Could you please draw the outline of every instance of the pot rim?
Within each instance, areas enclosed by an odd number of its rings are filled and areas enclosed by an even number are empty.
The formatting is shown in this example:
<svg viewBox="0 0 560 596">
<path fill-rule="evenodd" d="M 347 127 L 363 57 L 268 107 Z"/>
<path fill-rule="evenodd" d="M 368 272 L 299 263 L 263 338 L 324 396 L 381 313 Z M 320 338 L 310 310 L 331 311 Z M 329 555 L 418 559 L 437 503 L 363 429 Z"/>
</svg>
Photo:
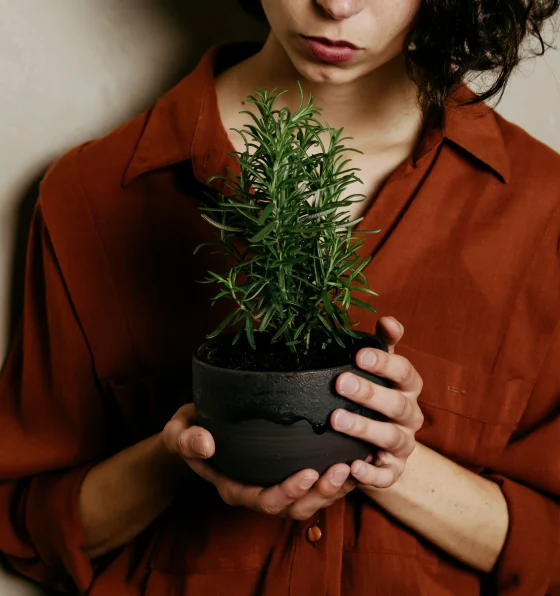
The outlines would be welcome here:
<svg viewBox="0 0 560 596">
<path fill-rule="evenodd" d="M 252 375 L 256 376 L 265 374 L 283 376 L 307 373 L 308 374 L 334 372 L 338 371 L 341 373 L 350 370 L 354 370 L 358 367 L 353 360 L 343 364 L 328 367 L 299 370 L 255 370 L 233 369 L 208 363 L 200 359 L 197 355 L 200 349 L 205 345 L 218 341 L 218 337 L 233 336 L 233 333 L 228 333 L 205 341 L 197 347 L 192 356 L 192 361 L 208 369 L 224 371 L 235 374 Z M 381 345 L 381 349 L 387 350 L 386 343 L 374 334 L 362 331 L 358 331 L 365 337 L 374 338 Z"/>
<path fill-rule="evenodd" d="M 255 376 L 264 374 L 271 375 L 281 375 L 283 376 L 301 374 L 324 373 L 331 371 L 338 371 L 345 372 L 346 369 L 350 369 L 356 366 L 352 363 L 348 363 L 336 366 L 301 370 L 265 370 L 261 371 L 257 370 L 232 369 L 208 363 L 200 359 L 194 353 L 193 357 L 193 361 L 197 361 L 197 365 L 210 369 L 226 371 L 231 374 L 239 374 Z"/>
</svg>

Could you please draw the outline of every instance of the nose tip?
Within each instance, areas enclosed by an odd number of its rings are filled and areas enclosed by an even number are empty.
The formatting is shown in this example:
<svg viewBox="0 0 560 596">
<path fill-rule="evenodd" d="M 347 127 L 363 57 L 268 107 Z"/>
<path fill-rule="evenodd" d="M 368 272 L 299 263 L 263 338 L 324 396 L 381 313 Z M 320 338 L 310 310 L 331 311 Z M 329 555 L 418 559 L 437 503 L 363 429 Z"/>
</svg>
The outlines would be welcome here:
<svg viewBox="0 0 560 596">
<path fill-rule="evenodd" d="M 363 7 L 363 0 L 316 0 L 318 5 L 322 8 L 323 11 L 336 20 L 340 20 L 347 19 L 359 13 Z"/>
</svg>

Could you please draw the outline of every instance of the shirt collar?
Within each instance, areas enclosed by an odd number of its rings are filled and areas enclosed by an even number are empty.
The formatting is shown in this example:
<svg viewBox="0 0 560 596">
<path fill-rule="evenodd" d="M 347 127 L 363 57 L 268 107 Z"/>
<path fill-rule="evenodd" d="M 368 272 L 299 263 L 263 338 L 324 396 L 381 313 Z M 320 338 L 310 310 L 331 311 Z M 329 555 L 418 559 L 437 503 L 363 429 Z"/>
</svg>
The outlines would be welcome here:
<svg viewBox="0 0 560 596">
<path fill-rule="evenodd" d="M 193 71 L 168 92 L 162 96 L 145 116 L 145 125 L 123 178 L 123 185 L 126 186 L 143 174 L 190 160 L 193 156 L 193 145 L 197 135 L 197 129 L 205 125 L 204 117 L 209 114 L 209 100 L 215 99 L 213 69 L 218 48 L 213 46 L 205 55 Z M 218 134 L 223 127 L 215 125 Z"/>
<path fill-rule="evenodd" d="M 261 45 L 253 43 L 218 44 L 207 51 L 192 73 L 159 99 L 146 116 L 145 126 L 123 177 L 124 187 L 143 174 L 191 160 L 196 178 L 203 183 L 216 173 L 223 174 L 228 160 L 228 152 L 232 150 L 228 135 L 220 121 L 215 86 L 215 73 L 219 57 L 225 56 L 232 64 L 254 53 Z M 419 157 L 445 140 L 459 151 L 463 151 L 490 169 L 505 183 L 509 180 L 510 173 L 509 160 L 502 134 L 494 112 L 484 104 L 456 107 L 457 101 L 474 94 L 463 85 L 451 98 L 446 109 L 446 118 L 443 130 L 433 132 L 424 139 L 420 148 Z M 228 52 L 221 53 L 226 47 Z"/>
<path fill-rule="evenodd" d="M 451 97 L 446 108 L 446 119 L 443 133 L 443 137 L 457 148 L 466 152 L 493 171 L 506 184 L 510 178 L 510 164 L 509 157 L 496 113 L 484 103 L 479 103 L 474 105 L 460 106 L 461 102 L 474 98 L 474 93 L 463 84 Z"/>
</svg>

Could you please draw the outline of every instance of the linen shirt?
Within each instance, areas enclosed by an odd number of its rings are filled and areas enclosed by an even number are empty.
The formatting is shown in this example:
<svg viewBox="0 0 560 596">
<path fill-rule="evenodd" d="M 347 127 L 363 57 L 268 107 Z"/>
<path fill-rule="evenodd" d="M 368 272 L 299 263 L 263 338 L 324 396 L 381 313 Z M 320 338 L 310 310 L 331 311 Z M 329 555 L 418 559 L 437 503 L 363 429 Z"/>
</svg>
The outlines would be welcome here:
<svg viewBox="0 0 560 596">
<path fill-rule="evenodd" d="M 208 177 L 235 167 L 231 143 L 218 114 L 215 73 L 256 50 L 253 45 L 237 44 L 212 48 L 193 71 L 149 109 L 102 138 L 82 144 L 58 159 L 44 178 L 30 233 L 23 318 L 0 381 L 0 548 L 19 572 L 60 590 L 100 596 L 146 595 L 315 596 L 471 596 L 482 594 L 529 596 L 560 594 L 559 522 L 560 284 L 558 253 L 560 234 L 560 156 L 485 106 L 447 109 L 445 126 L 424 136 L 416 154 L 398 167 L 384 184 L 358 227 L 382 231 L 368 237 L 361 254 L 373 257 L 365 272 L 379 296 L 372 302 L 381 315 L 394 315 L 405 325 L 405 337 L 396 350 L 411 360 L 425 382 L 419 401 L 426 420 L 417 440 L 461 465 L 499 484 L 507 501 L 510 524 L 504 549 L 494 571 L 486 576 L 459 563 L 392 518 L 358 490 L 302 523 L 224 505 L 213 486 L 198 480 L 133 542 L 92 563 L 82 552 L 83 534 L 76 505 L 81 483 L 92 465 L 160 430 L 177 409 L 191 398 L 191 353 L 232 307 L 224 302 L 209 306 L 215 288 L 197 283 L 221 262 L 207 251 L 192 257 L 195 246 L 215 236 L 198 211 Z M 354 311 L 362 330 L 374 330 L 376 315 Z M 308 528 L 320 526 L 320 540 L 309 542 Z"/>
</svg>

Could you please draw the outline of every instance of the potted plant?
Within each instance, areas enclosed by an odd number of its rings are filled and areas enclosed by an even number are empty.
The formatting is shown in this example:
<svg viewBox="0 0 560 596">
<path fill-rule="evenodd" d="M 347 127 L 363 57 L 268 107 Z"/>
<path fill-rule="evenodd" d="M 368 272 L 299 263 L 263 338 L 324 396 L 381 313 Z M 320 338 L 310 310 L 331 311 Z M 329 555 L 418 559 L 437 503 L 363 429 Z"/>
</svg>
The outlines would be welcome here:
<svg viewBox="0 0 560 596">
<path fill-rule="evenodd" d="M 246 150 L 233 154 L 239 165 L 239 175 L 230 170 L 226 176 L 214 176 L 224 181 L 227 193 L 206 193 L 209 201 L 201 205 L 202 217 L 219 230 L 219 240 L 198 247 L 214 245 L 230 262 L 223 272 L 210 271 L 206 282 L 217 283 L 220 290 L 213 300 L 230 299 L 234 308 L 193 356 L 193 393 L 200 424 L 212 434 L 217 448 L 211 462 L 227 476 L 251 485 L 268 486 L 279 483 L 301 469 L 312 468 L 321 473 L 331 465 L 366 458 L 371 446 L 330 429 L 330 413 L 341 407 L 377 419 L 380 415 L 338 395 L 333 386 L 338 375 L 349 370 L 382 385 L 385 381 L 354 367 L 354 357 L 361 347 L 387 348 L 379 338 L 356 330 L 348 312 L 351 305 L 376 312 L 372 305 L 356 297 L 356 293 L 376 296 L 363 272 L 371 258 L 361 259 L 358 251 L 364 241 L 352 228 L 361 220 L 352 221 L 347 209 L 364 195 L 343 196 L 347 187 L 359 180 L 349 158 L 342 133 L 318 122 L 319 108 L 314 107 L 312 95 L 306 103 L 300 86 L 301 102 L 293 115 L 288 108 L 274 108 L 280 94 L 259 90 L 247 99 L 257 107 L 257 113 L 247 112 L 253 122 L 237 132 L 242 136 Z"/>
</svg>

